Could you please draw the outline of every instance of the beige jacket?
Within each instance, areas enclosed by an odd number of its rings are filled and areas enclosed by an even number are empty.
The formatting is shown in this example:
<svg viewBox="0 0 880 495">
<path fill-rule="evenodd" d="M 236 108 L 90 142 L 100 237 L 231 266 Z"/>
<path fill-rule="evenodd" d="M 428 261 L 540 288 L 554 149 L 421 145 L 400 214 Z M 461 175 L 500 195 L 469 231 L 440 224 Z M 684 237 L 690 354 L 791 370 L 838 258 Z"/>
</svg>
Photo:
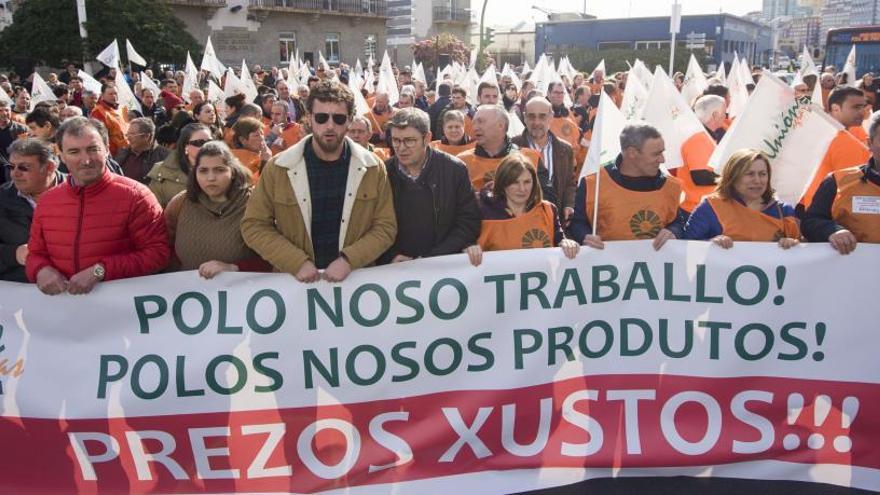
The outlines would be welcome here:
<svg viewBox="0 0 880 495">
<path fill-rule="evenodd" d="M 247 244 L 278 271 L 296 274 L 304 263 L 315 259 L 311 237 L 311 209 L 310 192 L 304 153 L 305 146 L 311 144 L 311 139 L 302 139 L 298 144 L 272 158 L 265 166 L 250 200 L 241 223 L 242 235 Z M 345 138 L 351 153 L 340 231 L 340 251 L 345 254 L 354 269 L 370 265 L 393 244 L 397 231 L 397 226 L 391 189 L 384 165 L 376 156 L 355 143 L 349 138 Z"/>
</svg>

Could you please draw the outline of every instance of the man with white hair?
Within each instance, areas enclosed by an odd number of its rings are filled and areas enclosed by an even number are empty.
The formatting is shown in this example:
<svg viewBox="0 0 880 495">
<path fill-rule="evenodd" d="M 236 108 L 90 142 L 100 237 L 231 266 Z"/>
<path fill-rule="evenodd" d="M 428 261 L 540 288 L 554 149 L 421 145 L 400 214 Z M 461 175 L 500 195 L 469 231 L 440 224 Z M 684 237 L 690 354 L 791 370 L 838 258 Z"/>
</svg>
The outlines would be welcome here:
<svg viewBox="0 0 880 495">
<path fill-rule="evenodd" d="M 543 164 L 539 153 L 531 149 L 521 149 L 508 139 L 507 132 L 509 121 L 509 115 L 501 105 L 483 105 L 478 108 L 473 120 L 475 145 L 474 149 L 465 151 L 457 156 L 466 163 L 473 187 L 477 192 L 494 181 L 495 172 L 501 161 L 511 153 L 520 152 L 528 158 L 537 169 L 542 191 L 546 200 L 556 203 L 556 196 L 549 182 L 549 174 Z"/>
<path fill-rule="evenodd" d="M 705 95 L 698 98 L 694 104 L 694 112 L 708 133 L 696 133 L 681 145 L 682 167 L 674 169 L 673 173 L 680 181 L 685 198 L 681 206 L 684 211 L 692 212 L 704 197 L 714 191 L 717 176 L 708 164 L 709 159 L 714 151 L 717 144 L 725 134 L 724 128 L 727 106 L 723 97 L 716 95 Z"/>
</svg>

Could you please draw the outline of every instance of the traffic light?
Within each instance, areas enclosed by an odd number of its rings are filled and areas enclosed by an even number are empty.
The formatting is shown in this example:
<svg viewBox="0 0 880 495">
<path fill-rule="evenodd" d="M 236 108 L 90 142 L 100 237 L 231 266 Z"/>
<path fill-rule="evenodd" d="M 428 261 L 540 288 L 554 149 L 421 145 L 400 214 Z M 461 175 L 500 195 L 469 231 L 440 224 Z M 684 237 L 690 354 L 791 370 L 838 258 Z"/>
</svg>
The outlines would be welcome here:
<svg viewBox="0 0 880 495">
<path fill-rule="evenodd" d="M 488 46 L 491 45 L 494 40 L 494 29 L 489 27 L 485 27 L 484 40 L 484 46 Z"/>
</svg>

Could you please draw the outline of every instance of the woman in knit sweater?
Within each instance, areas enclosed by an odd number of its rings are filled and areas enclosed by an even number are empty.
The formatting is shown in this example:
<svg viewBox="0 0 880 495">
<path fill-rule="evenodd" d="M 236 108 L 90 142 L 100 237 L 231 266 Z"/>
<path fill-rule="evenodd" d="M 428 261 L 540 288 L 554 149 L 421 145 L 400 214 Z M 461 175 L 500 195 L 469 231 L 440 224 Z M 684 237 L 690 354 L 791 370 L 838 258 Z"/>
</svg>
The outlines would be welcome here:
<svg viewBox="0 0 880 495">
<path fill-rule="evenodd" d="M 224 271 L 270 271 L 271 267 L 246 246 L 242 238 L 239 225 L 251 192 L 250 174 L 232 154 L 223 141 L 212 141 L 203 145 L 196 156 L 186 189 L 174 197 L 165 210 L 166 223 L 174 253 L 171 265 L 172 269 L 185 270 L 197 269 L 203 278 L 209 279 Z"/>
</svg>

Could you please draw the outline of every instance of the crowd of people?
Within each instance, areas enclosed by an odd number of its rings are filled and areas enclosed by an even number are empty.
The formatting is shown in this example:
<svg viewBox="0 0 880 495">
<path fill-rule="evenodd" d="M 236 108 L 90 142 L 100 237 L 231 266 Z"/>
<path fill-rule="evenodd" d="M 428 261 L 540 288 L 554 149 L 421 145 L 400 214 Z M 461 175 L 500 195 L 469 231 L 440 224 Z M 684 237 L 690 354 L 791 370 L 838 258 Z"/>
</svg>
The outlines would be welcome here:
<svg viewBox="0 0 880 495">
<path fill-rule="evenodd" d="M 113 69 L 103 76 L 100 95 L 85 89 L 76 66 L 64 72 L 47 76 L 57 100 L 31 104 L 28 82 L 0 75 L 0 91 L 6 91 L 12 103 L 0 98 L 0 161 L 5 166 L 0 193 L 0 280 L 35 283 L 45 294 L 88 294 L 98 282 L 178 270 L 195 270 L 207 280 L 227 271 L 281 271 L 303 282 L 344 280 L 352 270 L 368 266 L 464 252 L 478 266 L 485 251 L 557 246 L 568 259 L 577 256 L 581 245 L 603 250 L 605 241 L 647 239 L 659 250 L 672 239 L 707 240 L 726 250 L 739 242 L 774 242 L 786 250 L 804 241 L 825 242 L 844 255 L 863 242 L 880 243 L 880 119 L 862 127 L 874 104 L 873 82 L 856 87 L 837 83 L 830 73 L 796 85 L 798 97 L 810 98 L 810 84 L 822 84 L 823 106 L 843 127 L 804 198 L 797 206 L 778 201 L 771 186 L 772 162 L 767 155 L 751 148 L 735 152 L 717 174 L 706 165 L 708 154 L 730 125 L 728 87 L 714 77 L 692 106 L 707 132 L 686 166 L 667 172 L 663 169 L 665 142 L 657 128 L 645 123 L 629 123 L 620 135 L 621 152 L 613 163 L 581 178 L 601 91 L 620 106 L 628 74 L 581 74 L 537 88 L 524 73 L 516 85 L 508 74 L 479 84 L 474 95 L 446 78 L 432 85 L 414 79 L 410 68 L 394 69 L 399 96 L 393 105 L 386 92 L 366 87 L 361 92 L 370 110 L 359 114 L 348 81 L 351 69 L 318 67 L 304 84 L 291 88 L 285 69 L 253 67 L 254 100 L 237 93 L 221 103 L 208 101 L 204 85 L 184 93 L 184 73 L 167 72 L 151 85 L 135 76 L 127 82 L 141 104 L 137 111 L 121 107 Z M 680 90 L 684 77 L 673 77 Z M 511 136 L 512 124 L 523 133 Z"/>
</svg>

